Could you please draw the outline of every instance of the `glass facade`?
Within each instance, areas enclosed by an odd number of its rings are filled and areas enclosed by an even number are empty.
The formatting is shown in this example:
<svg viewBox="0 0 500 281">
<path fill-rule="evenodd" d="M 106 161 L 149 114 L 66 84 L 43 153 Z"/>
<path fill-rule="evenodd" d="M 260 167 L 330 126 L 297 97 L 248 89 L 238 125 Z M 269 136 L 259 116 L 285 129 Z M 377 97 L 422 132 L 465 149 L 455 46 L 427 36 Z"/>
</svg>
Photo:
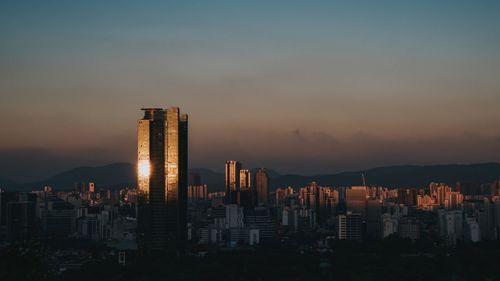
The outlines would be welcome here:
<svg viewBox="0 0 500 281">
<path fill-rule="evenodd" d="M 226 161 L 225 168 L 225 174 L 226 196 L 226 204 L 237 204 L 237 195 L 239 191 L 241 163 L 237 161 L 232 160 Z"/>
<path fill-rule="evenodd" d="M 256 172 L 255 177 L 255 184 L 257 196 L 257 200 L 259 205 L 267 205 L 268 203 L 269 189 L 269 178 L 267 173 L 265 169 L 261 168 Z"/>
<path fill-rule="evenodd" d="M 150 108 L 144 109 L 144 117 L 138 121 L 138 149 L 137 178 L 139 195 L 138 218 L 138 238 L 139 246 L 145 250 L 156 250 L 177 249 L 183 245 L 186 235 L 187 182 L 187 115 L 181 114 L 179 108 L 174 107 L 165 110 L 160 108 Z"/>
</svg>

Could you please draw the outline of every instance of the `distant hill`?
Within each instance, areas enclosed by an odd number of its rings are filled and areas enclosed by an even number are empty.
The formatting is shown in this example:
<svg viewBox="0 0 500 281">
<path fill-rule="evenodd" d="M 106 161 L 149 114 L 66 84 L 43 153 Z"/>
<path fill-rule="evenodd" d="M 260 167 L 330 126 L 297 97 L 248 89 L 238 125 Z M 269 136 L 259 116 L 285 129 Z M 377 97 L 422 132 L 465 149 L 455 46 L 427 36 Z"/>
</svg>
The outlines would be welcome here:
<svg viewBox="0 0 500 281">
<path fill-rule="evenodd" d="M 431 182 L 442 182 L 454 185 L 457 181 L 471 183 L 483 183 L 490 182 L 496 179 L 500 179 L 500 163 L 484 163 L 465 165 L 461 164 L 443 165 L 418 166 L 414 165 L 382 167 L 353 172 L 346 172 L 330 175 L 303 176 L 297 175 L 284 175 L 271 181 L 272 188 L 291 186 L 295 187 L 305 185 L 312 181 L 316 181 L 322 185 L 343 186 L 358 185 L 362 185 L 362 174 L 364 174 L 366 181 L 368 185 L 377 185 L 397 187 L 417 187 L 426 186 Z"/>
<path fill-rule="evenodd" d="M 15 182 L 8 180 L 4 179 L 0 179 L 0 188 L 9 189 L 14 189 L 18 186 L 17 185 Z"/>
<path fill-rule="evenodd" d="M 458 181 L 470 183 L 482 183 L 491 182 L 496 179 L 500 179 L 500 163 L 464 164 L 419 166 L 413 165 L 383 167 L 359 171 L 334 174 L 308 176 L 298 175 L 281 175 L 273 170 L 269 170 L 271 189 L 288 186 L 297 187 L 303 186 L 313 181 L 326 186 L 346 186 L 362 184 L 362 174 L 364 174 L 368 185 L 379 185 L 393 187 L 419 187 L 426 186 L 433 181 L 454 184 Z M 135 186 L 136 170 L 134 165 L 127 163 L 117 163 L 98 167 L 80 167 L 58 174 L 43 181 L 30 183 L 16 184 L 10 181 L 0 181 L 0 187 L 23 190 L 41 189 L 45 184 L 60 190 L 71 190 L 75 182 L 86 182 L 91 181 L 95 182 L 97 187 L 112 187 Z M 189 171 L 199 174 L 203 183 L 208 184 L 211 191 L 224 190 L 224 174 L 201 168 L 194 168 Z"/>
<path fill-rule="evenodd" d="M 272 169 L 267 169 L 266 167 L 266 171 L 268 175 L 268 176 L 270 179 L 277 178 L 281 177 L 281 174 L 276 171 Z M 252 171 L 250 172 L 254 173 L 259 169 L 257 168 L 255 168 L 250 170 Z"/>
<path fill-rule="evenodd" d="M 40 189 L 45 185 L 49 185 L 58 190 L 71 190 L 73 187 L 75 182 L 87 182 L 91 181 L 96 183 L 96 188 L 104 187 L 109 188 L 129 186 L 136 186 L 136 172 L 135 165 L 128 163 L 112 163 L 114 164 L 96 167 L 78 167 L 53 176 L 43 181 L 18 184 L 8 181 L 9 185 L 6 188 L 21 190 L 27 190 Z M 211 185 L 222 182 L 224 182 L 224 174 L 218 173 L 208 169 L 198 168 L 194 168 L 189 171 L 197 173 L 201 176 L 203 183 Z"/>
<path fill-rule="evenodd" d="M 116 163 L 97 167 L 78 167 L 56 175 L 43 181 L 29 183 L 19 184 L 17 188 L 23 190 L 40 189 L 45 185 L 49 185 L 58 190 L 72 190 L 75 182 L 87 182 L 91 181 L 96 183 L 96 187 L 111 187 L 135 186 L 136 178 L 136 171 L 135 166 L 129 163 Z"/>
<path fill-rule="evenodd" d="M 215 172 L 211 170 L 203 168 L 194 168 L 189 171 L 200 175 L 202 183 L 209 185 L 209 191 L 225 191 L 225 176 L 223 173 Z M 281 177 L 279 173 L 274 170 L 270 169 L 266 169 L 267 172 L 271 180 Z M 255 173 L 257 169 L 251 169 L 252 173 Z"/>
<path fill-rule="evenodd" d="M 191 170 L 190 168 L 190 173 L 195 173 L 199 175 L 203 184 L 214 184 L 218 183 L 226 181 L 225 180 L 225 175 L 222 173 L 215 172 L 209 169 L 201 168 L 192 168 Z"/>
</svg>

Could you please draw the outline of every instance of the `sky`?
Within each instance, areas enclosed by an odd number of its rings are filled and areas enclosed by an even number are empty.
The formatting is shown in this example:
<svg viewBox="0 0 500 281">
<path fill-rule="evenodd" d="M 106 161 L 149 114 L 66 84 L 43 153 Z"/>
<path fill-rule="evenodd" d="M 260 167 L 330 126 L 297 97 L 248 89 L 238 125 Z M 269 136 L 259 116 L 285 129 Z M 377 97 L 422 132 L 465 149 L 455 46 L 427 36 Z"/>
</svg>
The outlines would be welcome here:
<svg viewBox="0 0 500 281">
<path fill-rule="evenodd" d="M 0 7 L 0 177 L 20 181 L 43 179 L 54 173 L 82 165 L 100 165 L 116 162 L 136 162 L 136 124 L 143 106 L 165 107 L 178 106 L 190 115 L 189 156 L 191 167 L 202 167 L 222 171 L 225 159 L 237 159 L 248 167 L 268 167 L 283 173 L 314 174 L 331 173 L 389 165 L 463 163 L 500 161 L 500 1 L 473 0 L 315 1 L 216 1 L 48 0 L 44 1 L 2 0 Z"/>
</svg>

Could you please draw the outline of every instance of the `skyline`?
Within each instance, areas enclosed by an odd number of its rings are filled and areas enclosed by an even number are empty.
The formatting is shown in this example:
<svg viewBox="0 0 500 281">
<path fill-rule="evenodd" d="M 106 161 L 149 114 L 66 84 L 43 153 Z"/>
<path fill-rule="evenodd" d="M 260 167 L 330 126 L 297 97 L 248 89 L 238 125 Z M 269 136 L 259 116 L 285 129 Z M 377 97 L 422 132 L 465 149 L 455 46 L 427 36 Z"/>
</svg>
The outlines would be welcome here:
<svg viewBox="0 0 500 281">
<path fill-rule="evenodd" d="M 0 4 L 0 35 L 3 41 L 0 47 L 0 126 L 7 137 L 0 138 L 0 178 L 5 178 L 26 167 L 32 179 L 82 165 L 98 165 L 123 161 L 134 163 L 136 145 L 134 125 L 139 107 L 154 105 L 177 105 L 190 114 L 190 167 L 205 167 L 220 171 L 227 159 L 240 159 L 251 167 L 269 167 L 284 173 L 331 173 L 397 164 L 434 164 L 500 161 L 500 112 L 497 105 L 500 101 L 500 20 L 496 15 L 500 4 L 493 1 L 423 1 L 416 3 L 405 1 L 384 1 L 377 3 L 350 4 L 344 1 L 330 2 L 316 1 L 312 4 L 288 3 L 282 6 L 279 1 L 260 3 L 227 2 L 165 3 L 150 1 L 140 3 L 108 1 L 96 3 L 46 3 L 6 1 Z"/>
</svg>

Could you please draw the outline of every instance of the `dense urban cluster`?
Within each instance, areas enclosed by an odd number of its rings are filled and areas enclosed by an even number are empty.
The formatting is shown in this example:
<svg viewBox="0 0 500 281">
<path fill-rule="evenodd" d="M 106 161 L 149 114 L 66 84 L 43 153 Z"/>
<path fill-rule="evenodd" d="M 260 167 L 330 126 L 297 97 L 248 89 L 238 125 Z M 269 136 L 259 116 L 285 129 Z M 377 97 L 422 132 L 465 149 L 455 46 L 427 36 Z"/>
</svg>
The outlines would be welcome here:
<svg viewBox="0 0 500 281">
<path fill-rule="evenodd" d="M 187 156 L 187 115 L 181 114 L 178 108 L 147 108 L 138 123 L 138 139 L 137 186 L 109 188 L 89 179 L 62 190 L 54 190 L 50 185 L 30 192 L 0 190 L 0 252 L 4 257 L 0 267 L 12 269 L 8 262 L 25 256 L 41 257 L 34 267 L 51 269 L 45 276 L 58 276 L 64 280 L 69 277 L 64 272 L 73 272 L 98 270 L 100 265 L 112 261 L 110 266 L 124 266 L 134 274 L 142 274 L 126 266 L 148 262 L 147 266 L 158 261 L 152 256 L 165 255 L 186 259 L 211 257 L 207 261 L 218 261 L 214 268 L 233 261 L 229 252 L 240 251 L 243 257 L 254 259 L 256 250 L 277 254 L 279 258 L 309 256 L 307 267 L 318 268 L 318 278 L 332 275 L 333 262 L 338 266 L 346 263 L 336 255 L 372 262 L 386 260 L 393 263 L 394 257 L 425 262 L 429 259 L 438 259 L 452 266 L 457 263 L 447 250 L 479 242 L 500 240 L 500 179 L 490 183 L 457 182 L 453 184 L 430 182 L 428 186 L 408 187 L 377 186 L 367 183 L 364 174 L 359 174 L 363 185 L 335 186 L 335 182 L 327 183 L 312 182 L 305 186 L 285 186 L 271 189 L 272 180 L 265 168 L 249 169 L 236 160 L 225 161 L 225 186 L 207 185 L 199 173 L 188 173 Z M 188 274 L 210 274 L 199 259 L 190 261 L 200 266 Z M 380 274 L 377 270 L 367 265 L 367 274 Z M 169 260 L 172 269 L 185 267 Z M 8 280 L 23 279 L 10 275 Z"/>
<path fill-rule="evenodd" d="M 0 241 L 3 248 L 9 244 L 24 241 L 44 241 L 50 244 L 56 243 L 65 245 L 53 253 L 54 263 L 59 270 L 63 271 L 69 268 L 76 267 L 91 259 L 87 254 L 88 244 L 103 244 L 116 249 L 136 249 L 136 188 L 125 188 L 118 190 L 107 189 L 103 188 L 96 190 L 93 182 L 83 182 L 74 184 L 74 189 L 69 191 L 55 191 L 49 186 L 45 186 L 41 191 L 19 192 L 0 190 Z"/>
<path fill-rule="evenodd" d="M 246 247 L 269 241 L 289 241 L 301 247 L 300 234 L 316 233 L 314 246 L 328 248 L 330 240 L 376 240 L 394 236 L 416 240 L 421 238 L 430 239 L 453 246 L 457 241 L 472 242 L 500 239 L 500 180 L 487 184 L 468 184 L 458 183 L 453 186 L 442 183 L 431 183 L 425 188 L 398 188 L 367 186 L 335 187 L 323 186 L 315 182 L 303 187 L 286 187 L 270 190 L 270 180 L 265 169 L 242 169 L 239 161 L 226 161 L 226 192 L 210 192 L 209 186 L 203 183 L 199 175 L 193 173 L 189 176 L 186 237 L 188 245 L 215 245 L 219 247 Z M 75 183 L 72 191 L 56 191 L 47 185 L 41 191 L 24 192 L 0 191 L 0 233 L 2 241 L 10 241 L 36 239 L 76 239 L 102 242 L 113 248 L 127 250 L 137 250 L 137 225 L 138 197 L 136 188 L 125 188 L 117 190 L 101 188 L 97 190 L 93 182 Z"/>
<path fill-rule="evenodd" d="M 335 239 L 346 240 L 375 240 L 395 236 L 404 239 L 418 240 L 422 237 L 453 245 L 458 241 L 471 242 L 500 239 L 500 181 L 478 185 L 458 183 L 453 186 L 443 183 L 430 183 L 428 187 L 416 188 L 397 188 L 369 186 L 334 187 L 322 186 L 314 181 L 307 186 L 297 188 L 289 187 L 269 191 L 269 180 L 265 169 L 258 169 L 252 178 L 250 170 L 242 169 L 239 161 L 227 161 L 226 166 L 226 193 L 207 193 L 207 185 L 201 185 L 199 181 L 189 188 L 189 223 L 188 228 L 189 238 L 201 244 L 209 243 L 224 246 L 236 246 L 242 244 L 254 245 L 263 240 L 276 239 L 281 241 L 293 239 L 297 233 L 319 233 L 318 245 L 327 246 L 329 240 Z"/>
</svg>

